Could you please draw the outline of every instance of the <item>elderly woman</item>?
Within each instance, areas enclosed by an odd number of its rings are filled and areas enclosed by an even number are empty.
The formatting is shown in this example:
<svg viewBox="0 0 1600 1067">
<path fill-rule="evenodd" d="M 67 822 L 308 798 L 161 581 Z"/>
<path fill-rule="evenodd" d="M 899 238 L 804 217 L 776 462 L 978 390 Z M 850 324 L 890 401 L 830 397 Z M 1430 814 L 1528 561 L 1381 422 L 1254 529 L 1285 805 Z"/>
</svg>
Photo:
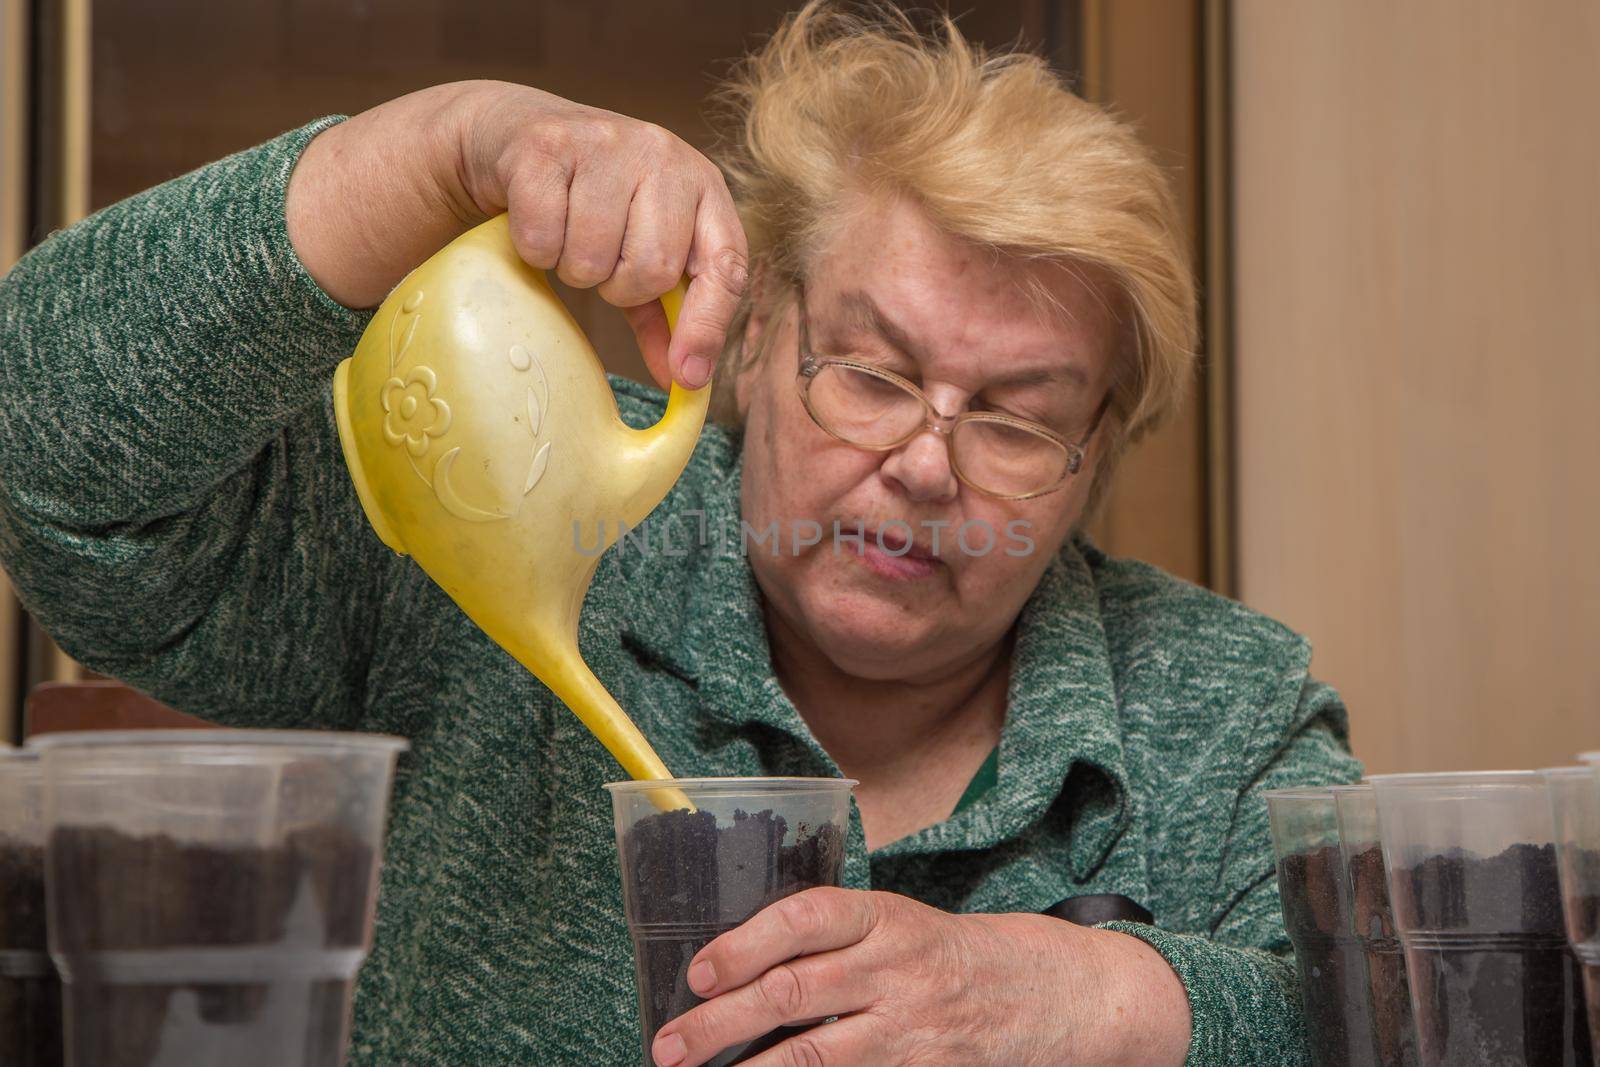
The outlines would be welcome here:
<svg viewBox="0 0 1600 1067">
<path fill-rule="evenodd" d="M 471 224 L 508 208 L 519 254 L 626 309 L 656 379 L 700 386 L 718 361 L 722 413 L 652 523 L 718 531 L 673 554 L 612 551 L 602 562 L 582 616 L 584 653 L 676 774 L 846 775 L 860 779 L 841 888 L 794 895 L 704 948 L 688 974 L 705 1003 L 663 1028 L 650 1051 L 660 1067 L 696 1065 L 785 1023 L 826 1019 L 750 1062 L 762 1064 L 1286 1064 L 1306 1059 L 1260 790 L 1356 776 L 1338 697 L 1309 677 L 1306 642 L 1236 604 L 1095 548 L 1077 531 L 1121 452 L 1171 410 L 1191 364 L 1196 310 L 1164 177 L 1127 128 L 1065 90 L 1034 56 L 983 57 L 949 28 L 939 40 L 811 7 L 787 23 L 729 85 L 733 136 L 721 171 L 662 129 L 515 85 L 469 82 L 418 92 L 348 120 L 324 119 L 122 202 L 53 237 L 15 268 L 0 295 L 0 547 L 27 607 L 81 661 L 218 723 L 390 731 L 413 742 L 397 779 L 375 949 L 359 980 L 354 1060 L 383 1064 L 630 1063 L 640 1049 L 605 783 L 618 769 L 551 694 L 475 628 L 411 561 L 386 551 L 366 523 L 340 456 L 328 383 L 380 300 L 414 266 Z M 1120 893 L 1152 918 L 1083 925 L 1040 914 L 1065 898 Z M 661 391 L 614 379 L 625 420 L 646 426 L 664 410 Z M 694 281 L 671 343 L 656 298 L 686 270 Z"/>
</svg>

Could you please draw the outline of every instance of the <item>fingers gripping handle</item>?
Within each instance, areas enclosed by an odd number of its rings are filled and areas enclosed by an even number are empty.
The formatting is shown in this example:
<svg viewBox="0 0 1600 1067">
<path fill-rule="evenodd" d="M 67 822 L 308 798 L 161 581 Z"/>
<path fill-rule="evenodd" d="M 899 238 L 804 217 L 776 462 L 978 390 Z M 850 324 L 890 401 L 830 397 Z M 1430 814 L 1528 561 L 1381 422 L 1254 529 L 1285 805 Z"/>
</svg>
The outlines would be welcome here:
<svg viewBox="0 0 1600 1067">
<path fill-rule="evenodd" d="M 697 436 L 704 422 L 709 405 L 711 385 L 709 381 L 699 389 L 689 390 L 673 380 L 670 387 L 667 409 L 656 429 L 664 438 L 674 438 L 681 432 Z M 670 332 L 675 334 L 690 280 L 686 276 L 671 290 L 660 297 Z"/>
</svg>

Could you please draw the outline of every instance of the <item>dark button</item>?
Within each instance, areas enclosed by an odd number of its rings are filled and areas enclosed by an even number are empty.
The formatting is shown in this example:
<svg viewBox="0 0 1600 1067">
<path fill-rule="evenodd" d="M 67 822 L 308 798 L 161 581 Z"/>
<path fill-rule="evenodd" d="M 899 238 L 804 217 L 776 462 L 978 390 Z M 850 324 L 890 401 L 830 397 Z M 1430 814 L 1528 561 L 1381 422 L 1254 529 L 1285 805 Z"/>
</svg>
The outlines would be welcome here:
<svg viewBox="0 0 1600 1067">
<path fill-rule="evenodd" d="M 1044 910 L 1043 914 L 1080 925 L 1090 926 L 1111 921 L 1130 921 L 1149 925 L 1153 923 L 1153 916 L 1151 912 L 1128 897 L 1118 894 L 1089 894 L 1069 897 Z"/>
</svg>

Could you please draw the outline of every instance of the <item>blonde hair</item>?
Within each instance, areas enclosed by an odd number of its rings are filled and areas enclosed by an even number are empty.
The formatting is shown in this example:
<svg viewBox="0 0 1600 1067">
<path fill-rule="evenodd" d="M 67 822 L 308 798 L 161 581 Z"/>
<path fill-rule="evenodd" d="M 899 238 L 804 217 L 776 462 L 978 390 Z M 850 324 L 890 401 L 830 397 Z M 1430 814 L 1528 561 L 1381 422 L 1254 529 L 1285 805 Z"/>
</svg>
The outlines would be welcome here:
<svg viewBox="0 0 1600 1067">
<path fill-rule="evenodd" d="M 1054 261 L 1105 281 L 1118 311 L 1117 370 L 1108 414 L 1114 431 L 1108 461 L 1175 409 L 1192 371 L 1197 334 L 1195 296 L 1177 205 L 1165 174 L 1130 128 L 1068 90 L 1038 55 L 988 52 L 967 41 L 947 17 L 939 38 L 920 34 L 901 12 L 880 7 L 860 16 L 814 0 L 786 20 L 766 44 L 736 66 L 717 95 L 723 140 L 718 155 L 748 236 L 752 273 L 788 285 L 801 280 L 852 201 L 863 193 L 910 197 L 942 231 L 1018 258 Z M 760 353 L 745 353 L 743 339 L 754 297 L 748 294 L 729 336 L 714 412 L 724 422 L 740 424 L 731 384 Z"/>
</svg>

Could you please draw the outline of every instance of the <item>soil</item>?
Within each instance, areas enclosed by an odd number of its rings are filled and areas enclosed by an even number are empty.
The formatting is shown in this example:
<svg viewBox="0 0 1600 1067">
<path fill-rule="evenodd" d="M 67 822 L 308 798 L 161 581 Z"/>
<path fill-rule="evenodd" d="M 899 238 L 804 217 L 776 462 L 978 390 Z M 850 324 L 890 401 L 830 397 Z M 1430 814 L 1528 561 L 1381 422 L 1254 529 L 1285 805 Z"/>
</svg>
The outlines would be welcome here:
<svg viewBox="0 0 1600 1067">
<path fill-rule="evenodd" d="M 703 1001 L 687 987 L 686 971 L 695 954 L 718 935 L 733 928 L 777 900 L 807 888 L 840 884 L 844 852 L 844 833 L 838 825 L 797 826 L 793 844 L 783 845 L 788 828 L 785 819 L 768 810 L 752 813 L 736 812 L 733 823 L 720 828 L 711 812 L 674 811 L 643 818 L 625 834 L 622 847 L 625 889 L 635 941 L 635 970 L 641 999 L 645 1056 L 659 1028 Z M 708 1063 L 713 1067 L 740 1063 L 802 1028 L 784 1028 L 746 1045 L 725 1051 Z"/>
<path fill-rule="evenodd" d="M 325 827 L 296 831 L 274 848 L 218 848 L 178 841 L 165 835 L 134 837 L 109 828 L 57 828 L 51 839 L 61 883 L 52 904 L 60 911 L 59 950 L 70 958 L 74 982 L 66 989 L 75 1060 L 98 1067 L 184 1067 L 199 1063 L 225 1063 L 232 1067 L 338 1067 L 344 1056 L 352 982 L 328 975 L 364 949 L 377 857 L 361 839 Z M 233 946 L 242 961 L 290 976 L 272 981 L 239 982 L 199 980 L 222 946 Z M 139 982 L 109 982 L 113 974 L 137 973 Z"/>
<path fill-rule="evenodd" d="M 1591 1056 L 1595 1048 L 1600 1048 L 1600 963 L 1583 965 L 1584 990 L 1588 1009 L 1588 1021 L 1591 1043 Z M 1600 897 L 1591 898 L 1596 908 L 1600 910 Z"/>
<path fill-rule="evenodd" d="M 1364 948 L 1372 1017 L 1379 1061 L 1385 1067 L 1415 1067 L 1420 1063 L 1404 955 L 1394 923 L 1381 847 L 1375 845 L 1351 857 L 1349 867 L 1352 896 L 1353 927 Z"/>
<path fill-rule="evenodd" d="M 48 955 L 45 917 L 44 852 L 41 847 L 0 838 L 0 1064 L 18 1067 L 60 1067 L 63 1061 L 61 997 L 60 985 Z"/>
<path fill-rule="evenodd" d="M 1570 915 L 1576 919 L 1572 924 L 1575 944 L 1581 946 L 1577 951 L 1583 970 L 1592 1047 L 1600 1050 L 1600 894 L 1584 894 L 1568 900 L 1567 904 Z M 1569 854 L 1571 861 L 1580 865 L 1582 872 L 1574 881 L 1581 885 L 1600 886 L 1600 851 L 1581 850 Z"/>
<path fill-rule="evenodd" d="M 1416 1023 L 1424 1058 L 1431 1063 L 1501 1065 L 1539 1064 L 1554 1067 L 1587 1067 L 1592 1063 L 1579 964 L 1567 943 L 1553 845 L 1516 844 L 1496 856 L 1486 858 L 1455 851 L 1428 857 L 1421 864 L 1398 871 L 1395 883 L 1398 909 L 1417 915 L 1419 929 L 1459 929 L 1470 914 L 1475 929 L 1495 932 L 1482 945 L 1462 944 L 1458 938 L 1434 948 L 1413 934 L 1407 949 L 1418 1012 Z"/>
<path fill-rule="evenodd" d="M 1343 861 L 1339 848 L 1331 846 L 1288 855 L 1280 861 L 1279 879 L 1286 928 L 1295 948 L 1303 1009 L 1313 1058 L 1318 1067 L 1365 1067 L 1378 1064 L 1363 947 L 1353 935 L 1339 887 L 1344 876 Z"/>
</svg>

